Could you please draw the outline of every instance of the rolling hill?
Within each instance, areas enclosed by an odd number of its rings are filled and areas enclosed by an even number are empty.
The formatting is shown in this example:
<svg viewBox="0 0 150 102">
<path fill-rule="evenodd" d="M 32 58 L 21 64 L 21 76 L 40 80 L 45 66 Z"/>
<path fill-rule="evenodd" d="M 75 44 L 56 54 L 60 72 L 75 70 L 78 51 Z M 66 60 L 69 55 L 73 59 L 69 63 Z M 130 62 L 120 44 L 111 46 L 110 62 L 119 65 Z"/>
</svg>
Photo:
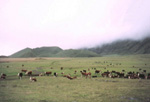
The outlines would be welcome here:
<svg viewBox="0 0 150 102">
<path fill-rule="evenodd" d="M 94 52 L 86 50 L 76 50 L 72 49 L 66 50 L 62 50 L 61 48 L 57 47 L 42 47 L 40 48 L 34 48 L 36 49 L 26 48 L 24 49 L 15 53 L 16 54 L 12 54 L 12 55 L 8 57 L 15 58 L 21 58 L 36 57 L 93 57 L 100 56 Z"/>
<path fill-rule="evenodd" d="M 16 58 L 20 58 L 37 57 L 97 57 L 105 55 L 112 55 L 116 54 L 118 55 L 135 54 L 150 54 L 150 37 L 148 37 L 142 40 L 123 40 L 112 42 L 114 43 L 104 44 L 104 45 L 91 48 L 76 49 L 72 49 L 64 50 L 58 47 L 43 47 L 31 49 L 32 48 L 26 48 L 13 54 L 10 56 L 8 57 Z"/>
</svg>

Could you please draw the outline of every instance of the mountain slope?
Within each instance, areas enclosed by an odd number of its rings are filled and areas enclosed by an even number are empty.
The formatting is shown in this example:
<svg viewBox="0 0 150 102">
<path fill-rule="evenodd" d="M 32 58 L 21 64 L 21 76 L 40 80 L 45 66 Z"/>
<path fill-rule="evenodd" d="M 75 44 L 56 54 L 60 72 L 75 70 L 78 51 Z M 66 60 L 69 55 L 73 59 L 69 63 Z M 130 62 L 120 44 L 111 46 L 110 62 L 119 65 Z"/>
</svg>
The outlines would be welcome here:
<svg viewBox="0 0 150 102">
<path fill-rule="evenodd" d="M 16 53 L 11 55 L 10 57 L 15 58 L 21 58 L 32 57 L 36 57 L 36 55 L 31 48 L 26 48 L 22 50 L 17 52 Z"/>
<path fill-rule="evenodd" d="M 149 54 L 150 52 L 150 38 L 145 38 L 145 39 L 137 41 L 132 40 L 128 40 L 118 41 L 108 44 L 104 44 L 103 46 L 90 48 L 88 50 L 92 51 L 98 54 L 104 55 L 109 54 Z"/>
<path fill-rule="evenodd" d="M 31 57 L 93 57 L 100 56 L 94 52 L 85 50 L 72 50 L 74 49 L 66 50 L 62 50 L 61 48 L 57 47 L 40 47 L 42 48 L 37 48 L 33 49 L 29 48 L 24 49 L 10 56 L 11 57 L 16 58 Z"/>
<path fill-rule="evenodd" d="M 58 57 L 95 57 L 100 56 L 96 53 L 91 51 L 84 50 L 80 50 L 68 49 L 70 50 L 65 50 L 60 52 L 55 56 Z"/>
<path fill-rule="evenodd" d="M 16 52 L 16 53 L 11 55 L 10 57 L 16 58 L 20 58 L 35 57 L 50 57 L 55 56 L 53 55 L 59 52 L 63 50 L 62 49 L 58 47 L 40 47 L 42 48 L 37 48 L 33 49 L 29 48 L 26 48 L 20 51 Z"/>
</svg>

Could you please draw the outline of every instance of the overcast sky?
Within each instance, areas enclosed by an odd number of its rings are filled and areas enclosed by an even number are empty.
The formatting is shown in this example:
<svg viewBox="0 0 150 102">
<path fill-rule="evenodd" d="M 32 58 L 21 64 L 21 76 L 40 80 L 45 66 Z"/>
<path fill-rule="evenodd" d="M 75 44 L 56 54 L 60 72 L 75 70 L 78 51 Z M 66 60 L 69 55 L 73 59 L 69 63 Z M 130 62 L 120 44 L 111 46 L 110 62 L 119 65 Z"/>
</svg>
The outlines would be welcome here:
<svg viewBox="0 0 150 102">
<path fill-rule="evenodd" d="M 111 42 L 120 39 L 129 39 L 127 38 L 139 39 L 150 35 L 150 0 L 0 0 L 0 55 L 10 55 L 18 51 L 27 47 L 33 48 L 45 46 L 57 46 L 63 49 L 68 49 L 72 48 L 74 49 L 82 47 L 91 47 L 105 43 Z"/>
</svg>

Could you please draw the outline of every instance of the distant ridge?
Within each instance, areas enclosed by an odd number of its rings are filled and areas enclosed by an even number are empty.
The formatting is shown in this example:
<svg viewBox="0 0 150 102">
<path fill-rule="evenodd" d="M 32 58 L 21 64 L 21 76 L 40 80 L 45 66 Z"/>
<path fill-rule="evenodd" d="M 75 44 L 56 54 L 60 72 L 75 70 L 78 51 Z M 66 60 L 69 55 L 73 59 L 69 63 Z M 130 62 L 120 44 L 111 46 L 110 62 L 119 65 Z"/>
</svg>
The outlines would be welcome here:
<svg viewBox="0 0 150 102">
<path fill-rule="evenodd" d="M 52 57 L 59 52 L 63 50 L 62 49 L 58 47 L 42 47 L 33 49 L 29 48 L 26 48 L 11 55 L 10 57 L 15 58 L 21 58 L 36 57 Z"/>
<path fill-rule="evenodd" d="M 122 55 L 123 54 L 150 54 L 150 37 L 147 37 L 147 38 L 140 40 L 123 40 L 112 42 L 114 43 L 106 44 L 102 45 L 102 46 L 90 48 L 86 50 L 92 51 L 98 54 L 105 55 L 118 54 Z"/>
<path fill-rule="evenodd" d="M 124 40 L 116 41 L 112 43 L 108 44 L 104 44 L 104 45 L 91 48 L 77 49 L 72 49 L 64 50 L 58 47 L 41 47 L 32 49 L 30 48 L 26 48 L 13 54 L 10 56 L 8 57 L 16 58 L 20 58 L 37 57 L 97 57 L 105 55 L 112 55 L 116 54 L 118 55 L 135 54 L 150 54 L 150 37 L 148 37 L 142 40 Z"/>
<path fill-rule="evenodd" d="M 61 48 L 57 47 L 42 47 L 38 48 L 30 49 L 32 48 L 26 48 L 13 54 L 10 56 L 8 57 L 17 58 L 21 58 L 36 57 L 93 57 L 100 56 L 94 52 L 85 50 L 76 50 L 72 49 L 66 50 L 62 50 Z"/>
</svg>

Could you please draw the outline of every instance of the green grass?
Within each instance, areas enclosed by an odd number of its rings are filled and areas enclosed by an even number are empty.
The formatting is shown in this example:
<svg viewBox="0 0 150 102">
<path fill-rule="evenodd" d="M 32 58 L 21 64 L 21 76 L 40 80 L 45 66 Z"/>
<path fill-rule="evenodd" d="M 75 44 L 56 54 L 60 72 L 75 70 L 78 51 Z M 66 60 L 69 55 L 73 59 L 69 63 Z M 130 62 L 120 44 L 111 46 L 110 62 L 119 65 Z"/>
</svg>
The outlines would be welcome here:
<svg viewBox="0 0 150 102">
<path fill-rule="evenodd" d="M 114 79 L 108 78 L 102 78 L 100 74 L 99 77 L 90 79 L 82 78 L 79 71 L 85 69 L 90 69 L 90 73 L 91 71 L 93 76 L 95 71 L 91 68 L 96 68 L 103 71 L 103 72 L 108 70 L 111 71 L 113 70 L 120 71 L 123 69 L 127 71 L 139 71 L 139 67 L 143 70 L 147 70 L 147 73 L 150 72 L 150 65 L 149 63 L 150 59 L 150 55 L 132 55 L 128 56 L 109 56 L 105 57 L 83 58 L 36 58 L 32 60 L 25 59 L 19 61 L 13 60 L 5 62 L 5 59 L 0 59 L 0 72 L 8 75 L 7 79 L 5 80 L 0 79 L 0 102 L 150 102 L 150 80 L 140 79 L 128 79 L 118 78 Z M 58 72 L 58 77 L 50 76 L 46 76 L 36 77 L 38 82 L 30 82 L 28 76 L 24 76 L 20 81 L 16 74 L 22 70 L 20 69 L 35 70 L 43 72 L 46 71 Z M 64 72 L 66 74 L 71 74 L 71 76 L 77 76 L 77 79 L 71 80 L 61 76 L 60 72 Z M 74 74 L 74 70 L 78 70 L 77 74 Z M 64 68 L 63 70 L 60 70 L 60 66 Z M 122 65 L 116 65 L 120 63 Z M 112 63 L 114 65 L 109 65 Z M 24 64 L 24 67 L 21 65 Z M 9 66 L 9 68 L 6 67 Z"/>
</svg>

